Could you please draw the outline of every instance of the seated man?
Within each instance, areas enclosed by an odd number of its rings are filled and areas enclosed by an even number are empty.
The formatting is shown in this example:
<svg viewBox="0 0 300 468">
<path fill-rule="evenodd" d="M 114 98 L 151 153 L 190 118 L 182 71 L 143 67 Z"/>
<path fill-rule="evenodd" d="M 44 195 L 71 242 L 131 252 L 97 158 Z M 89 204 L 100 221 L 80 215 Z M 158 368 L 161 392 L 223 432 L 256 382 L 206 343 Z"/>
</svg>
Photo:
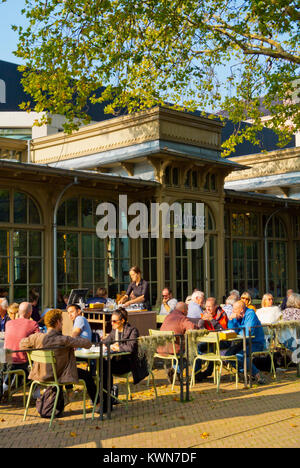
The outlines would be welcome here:
<svg viewBox="0 0 300 468">
<path fill-rule="evenodd" d="M 216 331 L 223 330 L 221 323 L 216 319 L 217 313 L 217 306 L 215 298 L 208 298 L 206 302 L 206 307 L 198 323 L 199 330 L 200 329 L 204 328 L 211 331 Z M 196 364 L 195 375 L 195 381 L 200 382 L 211 375 L 213 371 L 214 365 L 212 361 L 207 362 L 207 368 L 202 372 L 198 360 Z M 206 353 L 208 348 L 206 343 L 199 343 L 198 348 L 198 354 Z M 210 345 L 208 350 L 213 351 L 213 347 L 214 346 Z"/>
<path fill-rule="evenodd" d="M 162 302 L 160 310 L 160 315 L 165 315 L 169 314 L 172 310 L 174 310 L 177 304 L 177 299 L 173 298 L 172 295 L 172 291 L 168 288 L 164 288 L 162 292 Z"/>
<path fill-rule="evenodd" d="M 2 298 L 0 298 L 0 332 L 5 332 L 6 327 L 6 323 L 11 320 L 10 319 L 9 316 L 7 312 L 8 306 L 8 302 L 6 298 L 4 297 Z"/>
<path fill-rule="evenodd" d="M 20 347 L 25 350 L 34 349 L 53 349 L 56 360 L 56 367 L 57 377 L 60 384 L 71 383 L 69 382 L 78 383 L 78 379 L 82 379 L 86 382 L 87 391 L 93 403 L 96 396 L 96 387 L 92 375 L 87 371 L 76 366 L 76 358 L 74 352 L 74 348 L 84 348 L 89 349 L 92 344 L 88 339 L 79 337 L 62 336 L 62 310 L 54 309 L 48 311 L 45 315 L 44 321 L 47 328 L 47 333 L 35 333 L 26 338 L 22 339 L 20 343 Z M 29 375 L 30 380 L 50 381 L 54 379 L 52 371 L 52 367 L 46 364 L 35 363 Z"/>
<path fill-rule="evenodd" d="M 244 327 L 246 332 L 246 337 L 249 337 L 251 329 L 252 343 L 252 352 L 264 350 L 265 345 L 265 341 L 263 328 L 259 327 L 261 324 L 256 314 L 253 309 L 247 309 L 244 302 L 240 300 L 233 304 L 233 310 L 228 323 L 228 329 L 234 329 L 238 334 Z M 236 354 L 238 361 L 238 368 L 239 372 L 243 372 L 244 358 L 244 353 L 242 347 L 242 342 L 237 345 L 231 345 L 226 352 L 225 355 L 231 355 Z M 252 362 L 252 375 L 259 384 L 264 384 L 266 381 Z M 250 362 L 249 357 L 247 360 L 247 365 L 249 368 Z M 247 345 L 247 357 L 249 351 Z M 257 327 L 259 328 L 252 328 Z"/>
<path fill-rule="evenodd" d="M 108 294 L 106 289 L 101 287 L 99 288 L 98 288 L 96 292 L 96 296 L 91 298 L 87 299 L 86 303 L 88 304 L 101 303 L 106 304 L 108 298 Z"/>
<path fill-rule="evenodd" d="M 187 317 L 188 306 L 183 302 L 178 302 L 175 309 L 167 315 L 160 329 L 162 331 L 173 331 L 177 335 L 183 335 L 187 330 L 198 329 L 198 326 L 189 320 Z M 161 354 L 173 354 L 173 346 L 171 343 L 165 347 L 164 346 L 158 347 L 157 352 Z M 175 348 L 176 353 L 180 353 L 180 344 L 179 337 L 176 337 Z M 168 372 L 168 378 L 171 384 L 173 381 L 174 370 L 172 367 Z"/>
<path fill-rule="evenodd" d="M 222 309 L 221 307 L 217 305 L 217 303 L 216 298 L 212 297 L 208 297 L 206 301 L 205 306 L 205 313 L 206 313 L 208 317 L 212 317 L 213 323 L 213 328 L 209 328 L 212 329 L 226 329 L 227 327 L 228 319 L 226 314 Z M 203 318 L 203 314 L 202 313 L 201 318 Z"/>
<path fill-rule="evenodd" d="M 76 304 L 72 304 L 67 307 L 67 311 L 70 318 L 73 322 L 73 326 L 72 337 L 77 337 L 86 338 L 90 340 L 91 342 L 92 338 L 92 331 L 89 323 L 87 319 L 82 315 L 81 308 Z"/>
<path fill-rule="evenodd" d="M 4 348 L 12 350 L 16 350 L 20 349 L 20 342 L 22 339 L 39 332 L 39 327 L 36 321 L 30 320 L 32 313 L 32 308 L 31 304 L 27 302 L 24 302 L 20 304 L 18 312 L 19 318 L 7 322 L 6 326 Z M 23 352 L 17 352 L 12 354 L 12 365 L 10 365 L 10 370 L 23 369 L 28 377 L 28 363 L 27 354 Z M 5 377 L 3 388 L 3 392 L 7 391 L 8 376 Z"/>
<path fill-rule="evenodd" d="M 191 300 L 188 305 L 188 312 L 187 317 L 190 318 L 196 319 L 200 319 L 203 312 L 204 300 L 204 293 L 201 291 L 194 291 L 191 297 Z"/>
</svg>

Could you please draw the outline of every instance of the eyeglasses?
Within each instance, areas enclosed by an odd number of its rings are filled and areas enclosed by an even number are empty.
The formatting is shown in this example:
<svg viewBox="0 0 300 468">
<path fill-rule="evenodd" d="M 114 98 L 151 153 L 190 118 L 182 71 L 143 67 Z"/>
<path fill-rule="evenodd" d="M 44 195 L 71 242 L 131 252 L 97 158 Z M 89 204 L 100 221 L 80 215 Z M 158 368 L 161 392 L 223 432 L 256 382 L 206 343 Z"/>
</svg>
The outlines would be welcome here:
<svg viewBox="0 0 300 468">
<path fill-rule="evenodd" d="M 111 323 L 116 323 L 120 322 L 120 320 L 111 320 Z"/>
</svg>

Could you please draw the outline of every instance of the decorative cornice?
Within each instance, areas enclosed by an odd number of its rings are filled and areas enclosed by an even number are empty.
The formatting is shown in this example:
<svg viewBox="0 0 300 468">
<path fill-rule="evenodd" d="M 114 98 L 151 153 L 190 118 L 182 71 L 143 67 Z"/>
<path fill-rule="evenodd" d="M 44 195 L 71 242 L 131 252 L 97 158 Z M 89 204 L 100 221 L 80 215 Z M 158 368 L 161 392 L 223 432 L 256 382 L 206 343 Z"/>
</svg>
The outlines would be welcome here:
<svg viewBox="0 0 300 468">
<path fill-rule="evenodd" d="M 184 143 L 203 148 L 215 150 L 220 150 L 220 139 L 222 124 L 206 118 L 163 108 L 157 107 L 153 109 L 135 114 L 119 117 L 83 127 L 70 135 L 58 134 L 36 139 L 32 143 L 32 161 L 43 164 L 86 156 L 111 150 L 136 145 L 143 142 L 158 140 L 165 140 Z"/>
<path fill-rule="evenodd" d="M 245 156 L 230 158 L 231 161 L 240 163 L 252 167 L 241 171 L 237 171 L 233 172 L 226 178 L 226 182 L 237 180 L 241 180 L 285 173 L 300 171 L 300 147 L 290 149 L 274 151 L 264 154 L 249 155 Z"/>
</svg>

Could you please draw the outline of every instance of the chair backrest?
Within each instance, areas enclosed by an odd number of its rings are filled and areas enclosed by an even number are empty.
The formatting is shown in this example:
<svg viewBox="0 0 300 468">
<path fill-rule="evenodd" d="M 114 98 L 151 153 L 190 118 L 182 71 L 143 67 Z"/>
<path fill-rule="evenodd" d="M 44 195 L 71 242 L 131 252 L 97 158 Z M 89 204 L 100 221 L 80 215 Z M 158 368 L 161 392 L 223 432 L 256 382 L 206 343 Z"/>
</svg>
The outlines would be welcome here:
<svg viewBox="0 0 300 468">
<path fill-rule="evenodd" d="M 51 364 L 54 378 L 54 382 L 58 383 L 57 379 L 56 368 L 56 359 L 53 351 L 51 350 L 37 350 L 33 351 L 27 351 L 28 358 L 30 366 L 32 369 L 32 364 L 35 362 L 43 364 Z"/>
<path fill-rule="evenodd" d="M 171 345 L 172 343 L 173 352 L 173 355 L 176 356 L 176 352 L 175 343 L 176 339 L 174 331 L 164 331 L 152 329 L 149 329 L 149 336 L 159 336 L 163 337 L 164 336 L 168 337 L 172 337 L 172 339 L 170 342 Z M 168 353 L 168 354 L 172 354 L 172 353 Z"/>
</svg>

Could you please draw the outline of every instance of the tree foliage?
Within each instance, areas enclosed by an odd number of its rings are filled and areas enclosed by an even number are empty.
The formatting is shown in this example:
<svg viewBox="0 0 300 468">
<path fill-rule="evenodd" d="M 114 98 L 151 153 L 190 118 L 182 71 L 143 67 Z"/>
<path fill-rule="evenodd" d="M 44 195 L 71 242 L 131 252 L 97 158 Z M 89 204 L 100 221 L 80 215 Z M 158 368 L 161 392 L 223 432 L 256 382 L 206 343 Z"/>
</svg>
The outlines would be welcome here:
<svg viewBox="0 0 300 468">
<path fill-rule="evenodd" d="M 87 114 L 90 103 L 107 102 L 106 112 L 116 114 L 125 107 L 129 113 L 159 105 L 170 105 L 176 109 L 209 111 L 212 118 L 218 109 L 223 109 L 236 125 L 236 132 L 224 145 L 224 155 L 230 154 L 235 144 L 246 139 L 257 143 L 257 132 L 262 129 L 262 106 L 273 116 L 264 123 L 278 134 L 280 144 L 284 146 L 291 137 L 291 133 L 300 127 L 299 108 L 295 100 L 300 59 L 299 54 L 299 23 L 300 15 L 296 0 L 25 0 L 24 14 L 28 21 L 28 28 L 15 27 L 19 33 L 19 43 L 16 55 L 25 60 L 23 84 L 25 91 L 30 93 L 35 102 L 35 111 L 46 111 L 50 114 L 62 114 L 66 116 L 65 131 L 72 131 L 80 122 L 86 123 L 90 120 Z M 246 118 L 251 120 L 254 126 L 240 127 L 239 123 Z"/>
</svg>

